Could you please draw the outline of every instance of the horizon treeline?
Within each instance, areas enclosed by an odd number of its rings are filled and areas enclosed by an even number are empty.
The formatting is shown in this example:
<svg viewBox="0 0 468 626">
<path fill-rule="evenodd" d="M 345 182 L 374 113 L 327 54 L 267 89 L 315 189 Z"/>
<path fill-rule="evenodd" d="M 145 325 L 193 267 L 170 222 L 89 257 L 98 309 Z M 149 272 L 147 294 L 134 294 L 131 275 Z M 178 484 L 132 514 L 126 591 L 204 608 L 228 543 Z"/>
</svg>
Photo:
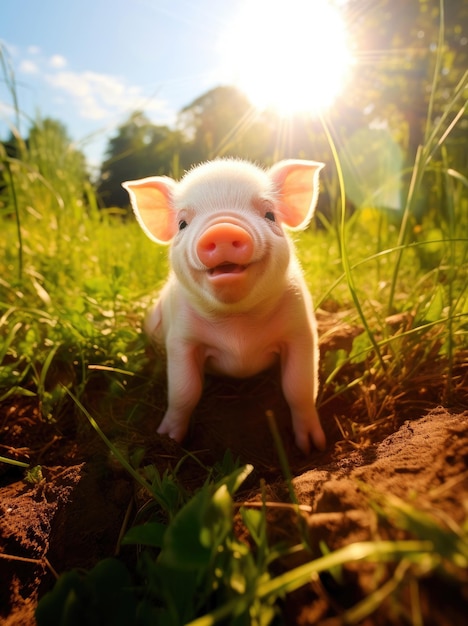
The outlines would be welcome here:
<svg viewBox="0 0 468 626">
<path fill-rule="evenodd" d="M 467 130 L 468 120 L 462 115 L 452 127 L 451 122 L 460 112 L 464 94 L 462 89 L 457 103 L 452 99 L 468 66 L 468 0 L 442 5 L 434 0 L 421 0 L 411 3 L 401 0 L 383 0 L 366 12 L 360 11 L 358 0 L 349 0 L 344 7 L 348 24 L 359 50 L 353 75 L 332 108 L 324 114 L 334 137 L 350 194 L 350 202 L 356 206 L 371 205 L 387 208 L 401 208 L 397 195 L 405 193 L 409 184 L 404 172 L 414 164 L 418 148 L 427 138 L 431 124 L 452 109 L 446 118 L 449 135 L 445 167 L 466 171 L 468 160 Z M 304 113 L 282 118 L 273 110 L 260 111 L 253 107 L 247 96 L 234 86 L 221 85 L 202 94 L 181 110 L 173 127 L 152 123 L 144 111 L 133 111 L 110 138 L 97 178 L 91 182 L 84 154 L 75 148 L 62 121 L 48 118 L 35 120 L 25 138 L 13 133 L 1 143 L 0 149 L 7 159 L 21 159 L 37 170 L 38 175 L 57 185 L 56 192 L 67 202 L 59 181 L 72 173 L 77 193 L 86 196 L 84 188 L 92 184 L 100 207 L 128 207 L 128 196 L 121 186 L 121 181 L 155 175 L 168 175 L 178 178 L 195 163 L 221 156 L 245 158 L 266 166 L 282 158 L 304 158 L 333 163 L 333 156 L 319 117 Z M 324 170 L 325 201 L 330 203 L 336 193 L 336 175 L 332 166 Z M 0 193 L 7 185 L 8 167 L 0 168 Z M 391 189 L 375 194 L 372 190 L 387 185 L 392 179 Z M 443 6 L 443 40 L 441 40 L 440 6 Z M 441 157 L 435 153 L 434 161 Z"/>
</svg>

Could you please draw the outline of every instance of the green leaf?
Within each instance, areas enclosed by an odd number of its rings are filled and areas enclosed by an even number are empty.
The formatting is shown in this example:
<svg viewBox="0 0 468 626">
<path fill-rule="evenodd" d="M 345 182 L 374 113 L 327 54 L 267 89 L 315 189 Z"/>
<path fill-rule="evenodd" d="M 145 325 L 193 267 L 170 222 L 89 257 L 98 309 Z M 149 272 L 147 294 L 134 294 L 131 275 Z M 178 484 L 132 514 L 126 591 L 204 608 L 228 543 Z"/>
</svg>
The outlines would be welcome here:
<svg viewBox="0 0 468 626">
<path fill-rule="evenodd" d="M 200 530 L 200 542 L 207 548 L 211 547 L 211 551 L 215 550 L 222 542 L 232 528 L 232 499 L 226 485 L 222 485 L 217 490 L 213 496 L 206 510 L 202 523 L 202 527 Z"/>
<path fill-rule="evenodd" d="M 45 594 L 39 602 L 35 614 L 37 626 L 49 626 L 53 624 L 60 624 L 60 626 L 78 626 L 85 623 L 84 619 L 86 618 L 84 608 L 80 606 L 80 602 L 84 587 L 81 576 L 75 571 L 71 571 L 61 576 L 58 580 L 53 590 Z"/>
<path fill-rule="evenodd" d="M 369 342 L 367 335 L 363 333 L 355 337 L 353 341 L 352 348 L 350 355 L 350 361 L 355 364 L 363 363 L 367 358 L 372 348 Z"/>
<path fill-rule="evenodd" d="M 225 484 L 230 494 L 234 495 L 239 488 L 245 481 L 254 469 L 252 465 L 248 464 L 233 471 L 230 475 L 225 477 L 217 483 L 217 486 L 222 486 L 220 485 Z"/>
<path fill-rule="evenodd" d="M 201 530 L 203 526 L 203 520 L 210 502 L 211 495 L 209 487 L 205 486 L 175 515 L 163 538 L 163 548 L 159 561 L 169 567 L 182 570 L 204 568 L 210 560 L 211 550 L 201 542 Z"/>
<path fill-rule="evenodd" d="M 175 515 L 164 536 L 162 553 L 159 560 L 166 565 L 178 569 L 183 569 L 203 568 L 207 566 L 218 547 L 232 527 L 232 500 L 231 496 L 240 486 L 253 469 L 249 464 L 233 472 L 215 485 L 205 484 L 195 496 Z"/>
<path fill-rule="evenodd" d="M 436 287 L 434 295 L 433 295 L 425 312 L 424 313 L 424 320 L 428 322 L 433 322 L 437 321 L 441 319 L 444 306 L 444 289 L 440 285 Z"/>
<path fill-rule="evenodd" d="M 82 576 L 75 570 L 62 575 L 52 591 L 48 592 L 40 601 L 36 610 L 37 626 L 50 626 L 56 624 L 62 626 L 98 626 L 102 624 L 111 624 L 115 626 L 126 626 L 135 623 L 135 616 L 137 608 L 137 601 L 132 586 L 132 582 L 129 572 L 121 562 L 113 558 L 108 558 L 98 563 L 86 576 Z"/>
<path fill-rule="evenodd" d="M 142 614 L 147 621 L 137 621 L 138 626 L 152 626 L 156 625 L 173 626 L 179 626 L 189 621 L 196 613 L 197 600 L 200 595 L 198 570 L 194 569 L 184 570 L 172 568 L 162 563 L 160 559 L 156 560 L 150 552 L 143 550 L 140 555 L 137 566 L 140 580 L 144 581 L 144 595 L 138 609 L 138 615 Z M 211 591 L 202 578 L 202 591 L 208 595 Z"/>
<path fill-rule="evenodd" d="M 123 538 L 122 541 L 122 545 L 129 545 L 136 544 L 153 547 L 160 548 L 162 547 L 164 535 L 167 527 L 163 524 L 156 522 L 148 522 L 148 523 L 130 528 Z"/>
<path fill-rule="evenodd" d="M 37 393 L 34 392 L 19 386 L 15 386 L 10 388 L 7 392 L 0 396 L 0 402 L 5 400 L 12 396 L 33 397 L 37 396 Z"/>
<path fill-rule="evenodd" d="M 115 626 L 127 626 L 133 623 L 137 605 L 132 586 L 132 579 L 126 567 L 118 560 L 114 558 L 107 558 L 97 564 L 89 574 L 87 582 L 91 588 L 96 590 L 97 612 L 100 618 L 99 624 L 109 623 Z"/>
<path fill-rule="evenodd" d="M 260 546 L 264 544 L 266 540 L 265 534 L 265 530 L 266 519 L 264 511 L 253 509 L 243 508 L 240 509 L 242 519 L 256 545 Z"/>
</svg>

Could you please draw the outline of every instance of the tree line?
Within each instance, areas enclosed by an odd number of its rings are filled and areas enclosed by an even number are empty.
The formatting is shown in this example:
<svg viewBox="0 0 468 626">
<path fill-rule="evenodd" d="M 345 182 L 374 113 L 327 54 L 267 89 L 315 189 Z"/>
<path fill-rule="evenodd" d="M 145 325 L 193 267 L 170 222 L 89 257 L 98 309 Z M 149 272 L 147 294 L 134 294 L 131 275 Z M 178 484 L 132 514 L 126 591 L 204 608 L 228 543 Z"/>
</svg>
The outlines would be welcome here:
<svg viewBox="0 0 468 626">
<path fill-rule="evenodd" d="M 359 129 L 383 128 L 404 156 L 403 166 L 412 164 L 418 148 L 428 133 L 427 112 L 432 105 L 432 119 L 437 119 L 450 104 L 452 95 L 468 66 L 468 0 L 444 3 L 443 38 L 440 29 L 440 3 L 436 0 L 381 0 L 363 3 L 359 0 L 348 0 L 344 7 L 349 28 L 358 50 L 353 79 L 327 114 L 327 120 L 344 160 L 349 159 L 354 170 L 368 157 L 361 140 L 356 134 Z M 193 164 L 219 156 L 232 156 L 245 158 L 267 166 L 282 158 L 308 158 L 332 164 L 333 157 L 321 123 L 316 117 L 301 113 L 285 120 L 272 110 L 257 111 L 238 88 L 228 85 L 216 87 L 199 96 L 180 111 L 174 127 L 153 124 L 143 111 L 135 111 L 122 124 L 110 140 L 97 179 L 93 183 L 101 207 L 127 207 L 129 198 L 121 186 L 121 181 L 153 175 L 170 175 L 177 178 Z M 57 192 L 63 194 L 76 191 L 80 184 L 84 187 L 90 183 L 83 154 L 74 148 L 65 127 L 57 120 L 46 119 L 35 122 L 25 140 L 13 135 L 0 146 L 4 162 L 24 155 L 43 177 L 58 187 Z M 465 115 L 451 132 L 452 158 L 458 162 L 448 165 L 465 167 L 468 160 L 466 137 L 468 122 Z M 325 173 L 326 194 L 333 194 L 333 167 Z M 5 164 L 0 172 L 0 183 L 9 174 Z M 72 176 L 73 190 L 64 178 Z M 459 101 L 453 115 L 461 109 Z M 314 61 L 326 63 L 326 58 Z"/>
</svg>

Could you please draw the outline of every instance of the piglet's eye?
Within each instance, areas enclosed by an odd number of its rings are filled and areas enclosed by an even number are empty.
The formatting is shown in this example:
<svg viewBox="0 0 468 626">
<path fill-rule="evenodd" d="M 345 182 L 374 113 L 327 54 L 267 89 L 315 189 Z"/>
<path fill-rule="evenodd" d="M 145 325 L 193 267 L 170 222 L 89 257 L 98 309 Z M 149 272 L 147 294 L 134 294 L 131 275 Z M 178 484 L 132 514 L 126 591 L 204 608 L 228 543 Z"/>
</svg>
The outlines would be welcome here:
<svg viewBox="0 0 468 626">
<path fill-rule="evenodd" d="M 180 231 L 184 230 L 188 225 L 188 222 L 185 220 L 180 220 L 178 226 Z"/>
<path fill-rule="evenodd" d="M 276 220 L 275 215 L 272 211 L 267 211 L 265 214 L 265 218 L 273 222 L 277 221 Z"/>
</svg>

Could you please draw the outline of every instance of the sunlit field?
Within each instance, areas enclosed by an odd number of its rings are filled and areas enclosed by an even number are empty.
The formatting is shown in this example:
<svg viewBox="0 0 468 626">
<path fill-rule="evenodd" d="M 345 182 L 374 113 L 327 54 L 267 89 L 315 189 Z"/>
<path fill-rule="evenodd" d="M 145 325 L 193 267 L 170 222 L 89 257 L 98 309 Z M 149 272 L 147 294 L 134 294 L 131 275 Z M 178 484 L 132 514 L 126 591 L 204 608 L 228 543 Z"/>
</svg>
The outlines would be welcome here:
<svg viewBox="0 0 468 626">
<path fill-rule="evenodd" d="M 370 63 L 370 56 L 354 56 L 340 4 L 291 0 L 299 25 L 293 33 L 282 20 L 284 3 L 241 2 L 238 17 L 223 34 L 219 66 L 248 99 L 247 114 L 220 134 L 209 134 L 192 109 L 190 132 L 176 141 L 169 131 L 160 142 L 164 174 L 180 177 L 192 157 L 249 156 L 268 167 L 277 158 L 315 158 L 326 160 L 317 213 L 306 231 L 292 235 L 316 309 L 321 341 L 319 412 L 328 427 L 329 450 L 301 458 L 275 424 L 280 404 L 258 415 L 272 441 L 265 462 L 263 441 L 250 441 L 251 448 L 231 451 L 229 441 L 210 439 L 210 430 L 181 447 L 154 433 L 165 406 L 164 358 L 152 350 L 142 330 L 143 315 L 168 276 L 167 248 L 149 241 L 127 206 L 105 206 L 99 192 L 106 186 L 90 179 L 70 141 L 56 124 L 40 119 L 27 139 L 16 132 L 0 146 L 0 421 L 5 443 L 0 439 L 1 478 L 5 487 L 21 483 L 22 495 L 32 493 L 30 506 L 48 501 L 55 467 L 90 466 L 91 482 L 124 491 L 124 505 L 112 513 L 119 524 L 112 548 L 96 550 L 94 562 L 57 572 L 49 551 L 22 552 L 10 538 L 0 553 L 9 575 L 20 563 L 42 568 L 42 588 L 30 602 L 38 606 L 37 625 L 71 624 L 90 616 L 101 623 L 147 625 L 282 624 L 293 592 L 315 593 L 328 607 L 313 623 L 361 623 L 375 614 L 396 616 L 394 622 L 422 626 L 429 612 L 424 603 L 433 588 L 447 584 L 457 599 L 458 585 L 467 585 L 468 549 L 464 468 L 446 485 L 430 486 L 432 508 L 425 508 L 410 468 L 397 476 L 412 483 L 407 501 L 357 480 L 354 486 L 375 516 L 375 527 L 363 541 L 357 513 L 350 523 L 357 536 L 339 548 L 313 536 L 320 517 L 330 514 L 330 526 L 338 529 L 339 503 L 347 494 L 326 493 L 316 511 L 305 502 L 307 488 L 298 480 L 309 471 L 320 471 L 320 484 L 337 477 L 351 463 L 378 455 L 377 445 L 405 424 L 416 422 L 438 407 L 463 418 L 468 408 L 468 185 L 465 143 L 468 75 L 465 71 L 444 94 L 443 107 L 436 99 L 443 49 L 441 28 L 420 141 L 410 154 L 410 130 L 389 106 L 390 124 L 353 108 L 345 120 L 332 109 L 345 99 L 353 65 Z M 207 386 L 214 396 L 215 418 L 236 410 L 241 425 L 243 392 L 214 381 Z M 210 92 L 207 118 L 226 119 L 227 112 Z M 360 562 L 375 568 L 355 597 Z M 458 503 L 456 513 L 436 508 L 444 496 Z M 28 440 L 29 427 L 47 434 L 48 440 Z M 15 93 L 7 58 L 3 57 L 4 79 Z M 71 550 L 74 538 L 68 536 L 53 557 Z M 285 510 L 294 538 L 283 527 L 278 511 Z M 266 388 L 262 380 L 247 392 L 254 397 Z M 452 440 L 466 436 L 453 426 Z M 460 462 L 451 455 L 442 466 Z M 354 115 L 364 124 L 354 129 Z M 103 531 L 95 543 L 106 542 Z"/>
</svg>

